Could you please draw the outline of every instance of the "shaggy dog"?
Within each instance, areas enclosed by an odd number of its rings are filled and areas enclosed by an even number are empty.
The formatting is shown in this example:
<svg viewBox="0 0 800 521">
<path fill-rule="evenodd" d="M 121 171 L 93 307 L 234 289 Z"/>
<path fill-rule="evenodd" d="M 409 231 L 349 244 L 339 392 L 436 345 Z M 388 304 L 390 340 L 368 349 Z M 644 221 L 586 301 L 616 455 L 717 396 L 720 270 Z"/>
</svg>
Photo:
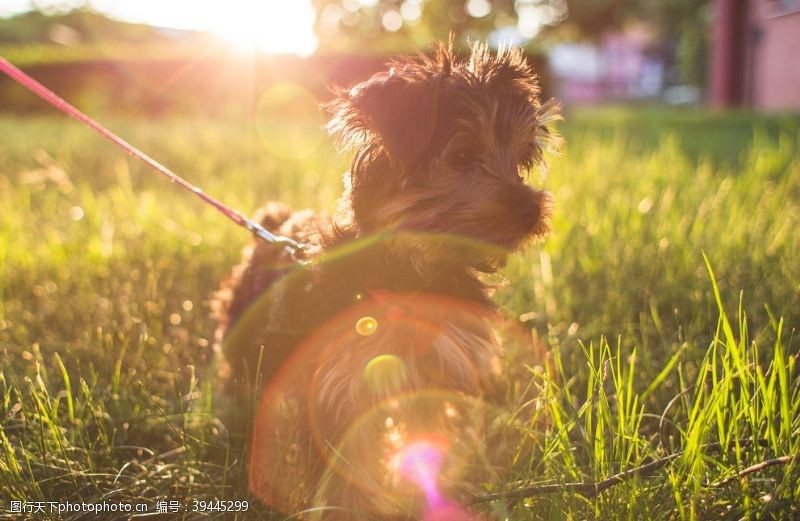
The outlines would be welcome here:
<svg viewBox="0 0 800 521">
<path fill-rule="evenodd" d="M 263 209 L 259 220 L 265 228 L 303 243 L 302 264 L 274 245 L 262 242 L 252 246 L 220 291 L 218 340 L 223 354 L 222 374 L 235 408 L 251 421 L 250 490 L 265 503 L 287 513 L 307 508 L 309 517 L 332 519 L 456 519 L 469 517 L 451 501 L 481 440 L 484 400 L 502 378 L 495 310 L 479 274 L 496 271 L 526 240 L 547 234 L 553 205 L 549 194 L 526 185 L 526 172 L 543 164 L 542 152 L 556 141 L 547 126 L 559 117 L 556 103 L 541 104 L 535 75 L 518 49 L 491 52 L 486 45 L 474 44 L 467 60 L 460 61 L 450 47 L 440 46 L 433 55 L 392 61 L 387 70 L 337 95 L 328 107 L 332 116 L 328 128 L 341 145 L 355 150 L 338 213 L 331 222 L 272 203 Z"/>
</svg>

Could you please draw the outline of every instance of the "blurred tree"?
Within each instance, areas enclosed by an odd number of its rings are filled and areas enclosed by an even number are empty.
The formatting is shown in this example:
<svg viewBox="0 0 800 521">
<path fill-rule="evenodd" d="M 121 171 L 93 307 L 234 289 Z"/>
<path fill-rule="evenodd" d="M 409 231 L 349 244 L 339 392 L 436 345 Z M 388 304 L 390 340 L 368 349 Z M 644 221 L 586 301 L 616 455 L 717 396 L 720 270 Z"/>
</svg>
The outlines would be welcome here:
<svg viewBox="0 0 800 521">
<path fill-rule="evenodd" d="M 561 28 L 571 34 L 591 40 L 599 40 L 608 30 L 622 30 L 628 25 L 634 23 L 643 23 L 655 33 L 655 50 L 667 64 L 671 73 L 668 81 L 675 83 L 688 83 L 699 86 L 704 84 L 706 57 L 708 51 L 707 34 L 709 20 L 707 0 L 567 0 L 569 14 Z"/>
<path fill-rule="evenodd" d="M 596 40 L 609 30 L 621 29 L 631 17 L 639 0 L 567 0 L 568 14 L 560 30 L 570 29 L 569 34 L 583 39 Z"/>
<path fill-rule="evenodd" d="M 655 51 L 677 71 L 679 77 L 671 81 L 702 85 L 705 67 L 707 15 L 707 0 L 410 0 L 313 0 L 317 13 L 316 26 L 321 49 L 333 51 L 368 52 L 402 51 L 411 48 L 427 48 L 433 40 L 445 40 L 451 32 L 459 43 L 468 37 L 533 45 L 539 41 L 535 37 L 541 35 L 551 39 L 588 40 L 599 41 L 606 32 L 620 30 L 633 23 L 645 24 L 656 36 Z"/>
<path fill-rule="evenodd" d="M 468 36 L 477 39 L 492 39 L 522 43 L 533 37 L 545 26 L 560 23 L 566 13 L 566 0 L 317 0 L 313 0 L 317 10 L 316 29 L 319 36 L 322 49 L 369 52 L 375 50 L 414 48 L 426 48 L 435 40 L 446 40 L 451 32 L 458 42 L 464 42 Z"/>
<path fill-rule="evenodd" d="M 156 29 L 148 25 L 120 22 L 88 8 L 79 8 L 64 12 L 48 13 L 38 10 L 33 10 L 8 18 L 0 19 L 0 44 L 26 44 L 42 43 L 75 44 L 83 42 L 97 42 L 110 41 L 142 44 L 169 40 Z M 65 35 L 66 41 L 60 41 L 59 34 Z"/>
<path fill-rule="evenodd" d="M 667 2 L 656 0 L 639 0 L 642 5 L 642 18 L 659 31 L 660 42 L 669 47 L 664 51 L 670 54 L 674 65 L 675 76 L 671 81 L 699 86 L 704 85 L 708 51 L 708 32 L 710 24 L 710 9 L 708 0 L 671 0 Z"/>
</svg>

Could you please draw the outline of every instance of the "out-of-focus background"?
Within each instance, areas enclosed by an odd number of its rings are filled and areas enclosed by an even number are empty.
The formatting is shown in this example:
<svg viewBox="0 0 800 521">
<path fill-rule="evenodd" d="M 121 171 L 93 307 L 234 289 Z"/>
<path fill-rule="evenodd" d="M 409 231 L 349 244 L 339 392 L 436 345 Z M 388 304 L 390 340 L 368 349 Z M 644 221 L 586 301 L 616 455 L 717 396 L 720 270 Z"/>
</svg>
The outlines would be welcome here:
<svg viewBox="0 0 800 521">
<path fill-rule="evenodd" d="M 469 38 L 522 45 L 536 66 L 548 93 L 570 104 L 626 102 L 800 110 L 800 63 L 793 54 L 800 45 L 800 3 L 796 0 L 467 0 L 327 0 L 199 2 L 179 1 L 165 2 L 6 0 L 0 8 L 0 53 L 72 100 L 84 102 L 86 108 L 159 113 L 170 110 L 227 111 L 254 101 L 247 96 L 276 81 L 296 81 L 321 96 L 329 85 L 351 83 L 378 69 L 386 56 L 429 48 L 434 40 L 446 40 L 451 32 L 459 45 Z M 0 101 L 4 110 L 30 110 L 42 108 L 5 80 L 0 79 Z"/>
</svg>

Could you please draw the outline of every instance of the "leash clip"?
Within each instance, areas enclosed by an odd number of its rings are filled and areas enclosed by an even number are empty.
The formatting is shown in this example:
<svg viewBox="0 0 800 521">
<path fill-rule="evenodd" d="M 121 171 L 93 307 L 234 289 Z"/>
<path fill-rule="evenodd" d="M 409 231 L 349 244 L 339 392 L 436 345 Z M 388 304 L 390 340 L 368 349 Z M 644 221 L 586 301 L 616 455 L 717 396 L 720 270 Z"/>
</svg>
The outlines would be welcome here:
<svg viewBox="0 0 800 521">
<path fill-rule="evenodd" d="M 244 218 L 245 227 L 253 233 L 257 238 L 280 247 L 293 258 L 292 259 L 299 264 L 306 264 L 306 261 L 300 257 L 305 251 L 308 246 L 293 239 L 288 237 L 275 234 L 271 232 L 256 222 L 246 218 Z"/>
</svg>

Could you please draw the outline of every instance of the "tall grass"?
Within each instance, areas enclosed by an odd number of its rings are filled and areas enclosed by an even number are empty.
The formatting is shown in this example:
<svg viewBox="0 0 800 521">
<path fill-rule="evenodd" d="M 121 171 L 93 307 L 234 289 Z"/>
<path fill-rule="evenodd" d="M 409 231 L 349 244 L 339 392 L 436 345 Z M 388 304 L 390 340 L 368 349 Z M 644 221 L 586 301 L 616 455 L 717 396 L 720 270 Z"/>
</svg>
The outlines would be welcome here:
<svg viewBox="0 0 800 521">
<path fill-rule="evenodd" d="M 558 203 L 552 238 L 511 259 L 496 297 L 511 321 L 518 322 L 549 352 L 538 359 L 510 357 L 509 401 L 491 419 L 495 428 L 508 431 L 509 468 L 502 481 L 482 484 L 485 494 L 515 493 L 475 505 L 501 519 L 672 518 L 686 519 L 799 516 L 800 496 L 800 387 L 796 366 L 800 317 L 800 139 L 798 118 L 611 110 L 570 114 L 563 130 L 568 142 L 562 158 L 554 159 L 547 182 Z M 249 238 L 212 211 L 148 172 L 72 122 L 57 118 L 23 119 L 0 117 L 0 517 L 13 501 L 122 501 L 155 507 L 157 502 L 247 498 L 242 446 L 232 442 L 213 397 L 208 299 Z M 249 122 L 181 119 L 111 121 L 113 129 L 222 199 L 249 212 L 267 198 L 331 210 L 347 158 L 334 154 L 312 117 L 293 129 Z M 653 462 L 661 462 L 594 495 L 560 484 L 593 482 Z M 757 463 L 771 462 L 764 468 L 737 475 Z M 253 503 L 246 518 L 265 514 Z"/>
<path fill-rule="evenodd" d="M 749 338 L 747 316 L 741 304 L 734 320 L 727 315 L 710 265 L 710 285 L 717 298 L 718 324 L 697 368 L 686 363 L 683 351 L 678 352 L 647 385 L 636 385 L 640 373 L 638 349 L 627 350 L 603 337 L 579 348 L 586 369 L 584 378 L 579 378 L 566 369 L 560 352 L 555 352 L 545 371 L 530 372 L 540 393 L 536 403 L 541 408 L 526 425 L 517 426 L 534 447 L 516 479 L 505 485 L 496 496 L 517 501 L 511 509 L 501 512 L 511 519 L 551 518 L 704 519 L 719 517 L 737 519 L 754 515 L 790 518 L 797 515 L 797 497 L 800 478 L 800 439 L 797 434 L 800 403 L 796 357 L 786 352 L 783 320 L 773 324 L 772 341 L 765 349 Z M 601 486 L 598 494 L 590 487 L 574 485 L 599 482 L 635 468 L 642 471 Z M 670 397 L 667 407 L 654 407 L 653 394 Z M 752 465 L 767 462 L 765 470 L 745 470 Z M 549 426 L 543 432 L 540 415 L 549 417 Z"/>
</svg>

